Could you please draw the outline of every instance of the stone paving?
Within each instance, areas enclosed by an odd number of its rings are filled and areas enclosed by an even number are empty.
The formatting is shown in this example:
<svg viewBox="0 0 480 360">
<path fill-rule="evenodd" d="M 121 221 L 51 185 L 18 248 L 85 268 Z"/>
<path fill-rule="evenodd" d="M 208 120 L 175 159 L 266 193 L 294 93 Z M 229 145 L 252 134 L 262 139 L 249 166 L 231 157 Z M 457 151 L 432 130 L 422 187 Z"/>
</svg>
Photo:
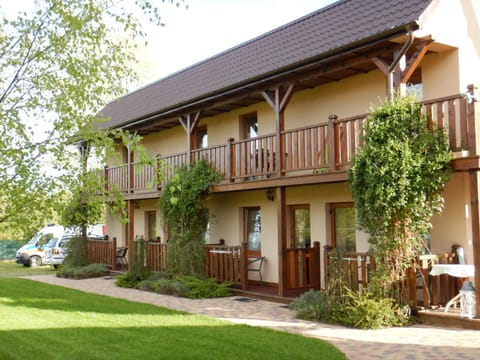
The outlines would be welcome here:
<svg viewBox="0 0 480 360">
<path fill-rule="evenodd" d="M 410 327 L 373 330 L 364 330 L 307 321 L 296 319 L 293 311 L 289 310 L 286 305 L 267 301 L 250 299 L 237 296 L 227 298 L 196 300 L 180 298 L 137 290 L 117 287 L 111 277 L 80 280 L 74 280 L 58 278 L 53 275 L 40 275 L 28 277 L 34 280 L 103 295 L 156 305 L 197 314 L 202 314 L 238 323 L 270 328 L 325 340 L 330 342 L 339 348 L 350 360 L 393 359 L 405 360 L 436 359 L 467 359 L 476 360 L 480 359 L 480 331 L 415 325 Z"/>
</svg>

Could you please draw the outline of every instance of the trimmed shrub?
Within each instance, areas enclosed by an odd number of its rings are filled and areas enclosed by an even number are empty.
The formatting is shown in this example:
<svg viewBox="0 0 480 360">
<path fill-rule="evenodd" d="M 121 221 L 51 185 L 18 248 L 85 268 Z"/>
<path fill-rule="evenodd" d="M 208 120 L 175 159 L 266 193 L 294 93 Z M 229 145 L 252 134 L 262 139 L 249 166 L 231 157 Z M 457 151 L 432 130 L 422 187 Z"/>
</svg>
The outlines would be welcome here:
<svg viewBox="0 0 480 360">
<path fill-rule="evenodd" d="M 386 327 L 406 325 L 409 321 L 409 317 L 404 315 L 400 309 L 395 303 L 394 299 L 388 298 L 380 298 L 376 297 L 371 293 L 366 291 L 362 292 L 358 292 L 348 291 L 348 296 L 350 301 L 343 305 L 340 313 L 343 315 L 336 320 L 341 323 L 348 326 L 352 326 L 357 328 L 370 329 L 377 329 Z"/>
<path fill-rule="evenodd" d="M 217 283 L 215 279 L 201 279 L 193 276 L 173 277 L 165 273 L 156 273 L 152 277 L 137 284 L 137 288 L 147 291 L 151 291 L 163 294 L 190 298 L 194 299 L 205 298 L 223 297 L 230 296 L 231 292 L 229 288 L 230 283 Z"/>
<path fill-rule="evenodd" d="M 97 277 L 104 276 L 109 274 L 109 270 L 106 265 L 102 264 L 88 264 L 90 265 L 79 267 L 67 265 L 62 267 L 57 273 L 58 277 L 78 279 L 92 278 Z"/>
<path fill-rule="evenodd" d="M 289 308 L 295 311 L 298 318 L 309 320 L 330 322 L 331 307 L 329 303 L 329 300 L 327 292 L 323 290 L 311 290 L 304 293 L 295 299 L 290 303 Z"/>
</svg>

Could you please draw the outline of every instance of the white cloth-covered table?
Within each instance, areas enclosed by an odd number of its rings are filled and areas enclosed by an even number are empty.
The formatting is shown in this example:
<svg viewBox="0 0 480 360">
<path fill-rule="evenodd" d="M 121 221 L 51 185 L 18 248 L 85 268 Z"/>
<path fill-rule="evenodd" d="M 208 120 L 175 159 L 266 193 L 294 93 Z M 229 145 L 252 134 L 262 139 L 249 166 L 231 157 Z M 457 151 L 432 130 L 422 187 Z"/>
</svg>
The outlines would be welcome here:
<svg viewBox="0 0 480 360">
<path fill-rule="evenodd" d="M 473 277 L 475 270 L 473 265 L 459 264 L 432 264 L 432 270 L 430 271 L 430 275 L 435 276 L 446 274 L 450 275 L 450 276 L 462 278 Z M 455 297 L 449 300 L 445 307 L 445 312 L 448 312 L 449 308 L 460 300 L 460 294 L 457 294 Z"/>
<path fill-rule="evenodd" d="M 467 277 L 474 277 L 474 265 L 458 264 L 433 264 L 431 269 L 430 275 L 435 276 L 441 275 L 443 274 L 447 274 L 451 276 L 462 278 Z"/>
</svg>

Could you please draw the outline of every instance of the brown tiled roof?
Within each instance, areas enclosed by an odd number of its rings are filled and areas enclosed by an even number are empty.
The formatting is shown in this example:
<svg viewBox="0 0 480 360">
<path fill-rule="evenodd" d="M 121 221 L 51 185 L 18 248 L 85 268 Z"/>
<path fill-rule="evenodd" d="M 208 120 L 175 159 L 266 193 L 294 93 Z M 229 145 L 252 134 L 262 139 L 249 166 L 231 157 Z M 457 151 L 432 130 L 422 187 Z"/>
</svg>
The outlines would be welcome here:
<svg viewBox="0 0 480 360">
<path fill-rule="evenodd" d="M 404 33 L 407 25 L 414 25 L 432 0 L 341 0 L 267 33 L 237 46 L 131 93 L 109 104 L 101 112 L 112 120 L 104 125 L 110 127 L 119 127 L 140 119 L 145 118 L 242 85 L 290 68 L 329 56 L 383 37 Z"/>
</svg>

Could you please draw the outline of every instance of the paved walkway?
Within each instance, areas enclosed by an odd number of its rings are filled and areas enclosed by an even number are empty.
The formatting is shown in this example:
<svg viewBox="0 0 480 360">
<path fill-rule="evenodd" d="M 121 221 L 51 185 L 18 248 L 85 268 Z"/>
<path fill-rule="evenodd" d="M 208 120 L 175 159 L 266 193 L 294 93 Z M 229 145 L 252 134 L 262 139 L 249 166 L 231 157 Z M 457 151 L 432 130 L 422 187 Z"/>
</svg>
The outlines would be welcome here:
<svg viewBox="0 0 480 360">
<path fill-rule="evenodd" d="M 418 325 L 401 328 L 393 328 L 377 330 L 362 330 L 300 320 L 294 317 L 294 313 L 282 304 L 261 300 L 241 301 L 247 299 L 239 296 L 216 299 L 192 300 L 137 290 L 115 287 L 112 277 L 80 280 L 74 280 L 58 278 L 53 275 L 39 275 L 28 278 L 43 282 L 103 295 L 156 305 L 198 314 L 202 314 L 238 323 L 266 327 L 326 340 L 335 345 L 352 360 L 370 360 L 375 359 L 384 360 L 397 359 L 401 360 L 438 359 L 467 359 L 476 360 L 480 359 L 480 331 L 434 327 Z"/>
</svg>

